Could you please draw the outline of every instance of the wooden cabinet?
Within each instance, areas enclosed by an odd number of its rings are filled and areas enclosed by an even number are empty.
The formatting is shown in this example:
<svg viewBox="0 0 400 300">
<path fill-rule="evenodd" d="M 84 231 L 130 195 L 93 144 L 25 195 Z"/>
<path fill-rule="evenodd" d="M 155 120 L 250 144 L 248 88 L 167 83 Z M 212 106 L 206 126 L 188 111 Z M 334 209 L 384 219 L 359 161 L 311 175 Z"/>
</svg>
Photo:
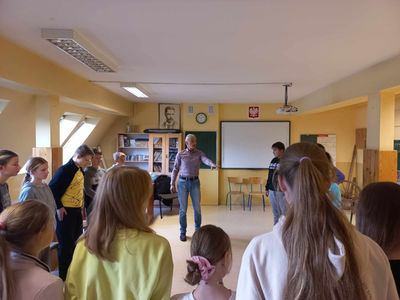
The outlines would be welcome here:
<svg viewBox="0 0 400 300">
<path fill-rule="evenodd" d="M 173 169 L 174 164 L 177 153 L 182 150 L 182 136 L 180 133 L 166 134 L 158 134 L 149 134 L 149 172 L 157 174 L 166 174 L 170 175 Z"/>
<path fill-rule="evenodd" d="M 140 168 L 144 170 L 149 170 L 149 135 L 144 133 L 118 133 L 118 144 L 117 151 L 122 152 L 126 154 L 126 165 L 131 166 L 135 166 Z"/>
</svg>

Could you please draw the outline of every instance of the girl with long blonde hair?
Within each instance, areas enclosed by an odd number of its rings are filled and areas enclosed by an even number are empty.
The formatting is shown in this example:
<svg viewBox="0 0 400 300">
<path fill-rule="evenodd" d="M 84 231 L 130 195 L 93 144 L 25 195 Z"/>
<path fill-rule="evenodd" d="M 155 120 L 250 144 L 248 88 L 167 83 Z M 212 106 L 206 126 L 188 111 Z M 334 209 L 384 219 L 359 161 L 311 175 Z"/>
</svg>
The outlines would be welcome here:
<svg viewBox="0 0 400 300">
<path fill-rule="evenodd" d="M 282 156 L 278 173 L 279 184 L 288 203 L 286 216 L 281 217 L 272 232 L 254 238 L 244 253 L 238 282 L 237 299 L 285 299 L 289 300 L 304 299 L 398 299 L 396 290 L 387 258 L 378 245 L 354 229 L 344 214 L 335 208 L 328 192 L 335 171 L 324 152 L 317 145 L 309 143 L 298 143 L 289 147 Z"/>
<path fill-rule="evenodd" d="M 167 240 L 155 234 L 149 227 L 145 209 L 152 193 L 152 187 L 150 175 L 146 171 L 133 167 L 122 166 L 110 169 L 101 180 L 97 189 L 90 221 L 87 230 L 81 237 L 76 247 L 72 262 L 69 269 L 66 281 L 66 299 L 169 299 L 171 290 L 173 266 L 170 246 Z"/>
</svg>

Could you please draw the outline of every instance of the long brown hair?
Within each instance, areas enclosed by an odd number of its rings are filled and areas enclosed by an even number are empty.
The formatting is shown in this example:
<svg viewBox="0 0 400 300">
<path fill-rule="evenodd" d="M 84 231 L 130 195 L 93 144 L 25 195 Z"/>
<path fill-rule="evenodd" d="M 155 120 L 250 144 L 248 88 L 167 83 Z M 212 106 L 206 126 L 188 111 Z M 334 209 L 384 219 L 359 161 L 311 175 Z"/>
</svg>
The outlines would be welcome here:
<svg viewBox="0 0 400 300">
<path fill-rule="evenodd" d="M 368 185 L 361 191 L 357 209 L 356 228 L 362 233 L 368 236 L 380 245 L 387 255 L 394 249 L 400 245 L 400 187 L 398 184 L 391 182 L 376 182 Z"/>
<path fill-rule="evenodd" d="M 204 257 L 209 261 L 211 265 L 216 265 L 225 255 L 229 251 L 231 251 L 231 244 L 230 239 L 223 229 L 213 225 L 206 225 L 199 228 L 194 234 L 191 241 L 191 256 L 200 256 Z M 188 272 L 184 280 L 191 285 L 195 285 L 199 283 L 201 279 L 201 274 L 198 265 L 190 260 L 187 260 L 187 270 Z"/>
<path fill-rule="evenodd" d="M 22 183 L 24 184 L 25 183 L 31 180 L 31 172 L 37 169 L 42 165 L 44 164 L 48 164 L 47 160 L 41 157 L 31 157 L 26 164 L 26 175 L 25 175 Z"/>
<path fill-rule="evenodd" d="M 111 246 L 118 229 L 136 229 L 140 231 L 152 232 L 148 225 L 148 220 L 144 210 L 152 192 L 151 176 L 145 171 L 135 167 L 122 166 L 110 169 L 103 177 L 100 182 L 95 194 L 93 211 L 91 213 L 91 219 L 87 230 L 81 238 L 85 240 L 85 245 L 91 253 L 102 259 L 113 261 L 111 250 Z"/>
<path fill-rule="evenodd" d="M 289 147 L 284 153 L 280 161 L 279 175 L 290 188 L 293 194 L 293 198 L 286 212 L 286 217 L 282 229 L 282 239 L 288 258 L 288 269 L 286 285 L 283 299 L 365 299 L 365 292 L 362 287 L 356 255 L 352 239 L 354 230 L 343 214 L 334 207 L 327 193 L 335 171 L 324 151 L 314 144 L 308 143 L 298 143 Z M 328 251 L 337 252 L 335 238 L 342 243 L 346 254 L 346 261 L 343 274 L 339 279 L 335 268 L 329 260 Z"/>
<path fill-rule="evenodd" d="M 42 232 L 46 227 L 51 217 L 50 211 L 46 205 L 38 201 L 32 200 L 27 200 L 6 208 L 0 215 L 0 270 L 1 268 L 0 277 L 1 275 L 0 287 L 2 298 L 0 299 L 11 299 L 14 292 L 14 279 L 11 273 L 9 265 L 10 258 L 9 253 L 11 249 L 25 252 L 25 247 L 29 245 L 38 233 Z"/>
</svg>

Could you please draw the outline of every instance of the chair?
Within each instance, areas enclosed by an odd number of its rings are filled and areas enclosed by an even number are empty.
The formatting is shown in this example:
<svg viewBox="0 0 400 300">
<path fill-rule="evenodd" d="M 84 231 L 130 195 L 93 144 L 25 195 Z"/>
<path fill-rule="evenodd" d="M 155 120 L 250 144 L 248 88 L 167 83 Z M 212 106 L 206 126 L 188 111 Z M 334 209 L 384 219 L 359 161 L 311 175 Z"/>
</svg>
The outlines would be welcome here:
<svg viewBox="0 0 400 300">
<path fill-rule="evenodd" d="M 176 193 L 171 193 L 170 190 L 170 183 L 171 179 L 169 175 L 161 175 L 157 176 L 154 181 L 154 200 L 159 200 L 159 203 L 160 217 L 163 218 L 162 209 L 162 203 L 163 203 L 168 206 L 170 206 L 170 210 L 172 210 L 173 204 L 173 200 L 178 198 L 178 194 Z"/>
<path fill-rule="evenodd" d="M 262 190 L 262 186 L 264 182 L 264 179 L 261 177 L 251 177 L 247 179 L 247 183 L 250 184 L 250 191 L 248 197 L 248 205 L 251 212 L 252 202 L 253 195 L 254 196 L 260 196 L 262 197 L 263 205 L 263 209 L 265 212 L 265 201 L 264 194 Z M 259 191 L 257 187 L 257 186 L 259 186 Z M 255 185 L 255 187 L 252 186 Z"/>
<path fill-rule="evenodd" d="M 243 201 L 243 210 L 245 210 L 245 194 L 246 193 L 242 192 L 242 188 L 243 178 L 239 177 L 228 177 L 229 191 L 226 196 L 226 207 L 227 205 L 228 197 L 229 195 L 230 203 L 230 211 L 231 209 L 231 201 L 232 195 L 242 195 Z M 239 185 L 239 191 L 235 190 L 232 189 L 232 187 L 238 186 L 236 185 Z"/>
<path fill-rule="evenodd" d="M 160 211 L 160 215 L 161 219 L 163 218 L 161 206 L 161 202 L 166 203 L 170 203 L 170 211 L 172 211 L 173 205 L 173 201 L 174 199 L 178 199 L 178 193 L 172 193 L 168 194 L 158 194 L 158 195 L 160 199 L 159 203 Z M 165 204 L 168 205 L 169 207 L 169 204 Z M 179 203 L 178 206 L 179 208 Z"/>
<path fill-rule="evenodd" d="M 357 185 L 355 181 L 344 180 L 344 181 L 339 184 L 339 185 L 341 192 L 341 196 L 342 200 L 341 205 L 343 210 L 349 210 L 351 211 L 350 218 L 350 222 L 352 222 L 353 214 L 355 214 L 359 198 L 359 194 L 361 190 L 359 186 Z"/>
</svg>

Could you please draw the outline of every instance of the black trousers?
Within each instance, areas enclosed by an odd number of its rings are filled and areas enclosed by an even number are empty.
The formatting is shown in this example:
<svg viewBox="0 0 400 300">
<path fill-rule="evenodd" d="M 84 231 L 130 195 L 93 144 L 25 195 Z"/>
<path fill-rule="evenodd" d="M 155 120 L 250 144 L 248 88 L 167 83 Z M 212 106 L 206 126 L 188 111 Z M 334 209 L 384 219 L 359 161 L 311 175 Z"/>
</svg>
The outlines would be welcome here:
<svg viewBox="0 0 400 300">
<path fill-rule="evenodd" d="M 76 242 L 82 233 L 82 215 L 81 208 L 73 208 L 65 207 L 68 214 L 64 215 L 62 222 L 57 218 L 57 225 L 56 232 L 59 244 L 58 249 L 59 276 L 63 281 L 65 281 L 68 269 L 71 262 L 76 244 Z"/>
</svg>

